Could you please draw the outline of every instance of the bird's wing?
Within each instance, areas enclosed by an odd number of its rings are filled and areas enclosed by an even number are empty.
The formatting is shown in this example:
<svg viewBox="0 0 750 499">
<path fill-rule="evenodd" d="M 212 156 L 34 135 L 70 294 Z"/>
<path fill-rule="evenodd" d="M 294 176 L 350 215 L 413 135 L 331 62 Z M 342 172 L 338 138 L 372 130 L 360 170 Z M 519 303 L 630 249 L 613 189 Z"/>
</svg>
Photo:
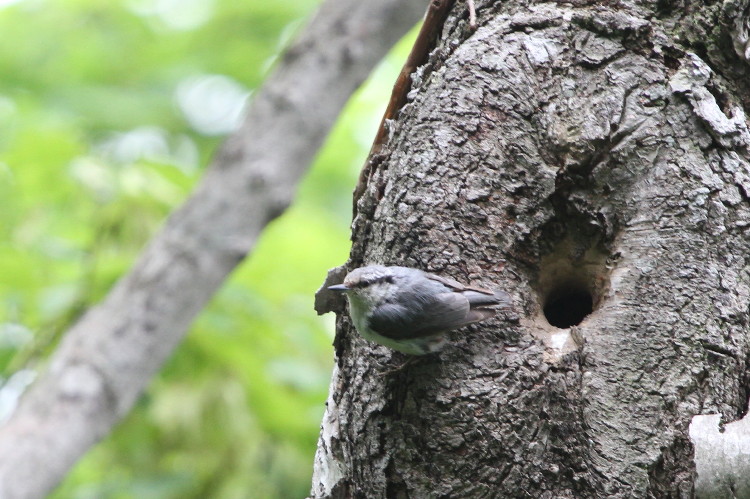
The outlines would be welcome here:
<svg viewBox="0 0 750 499">
<path fill-rule="evenodd" d="M 398 303 L 387 303 L 375 308 L 369 319 L 368 326 L 377 333 L 386 337 L 397 340 L 426 337 L 452 330 L 471 323 L 493 316 L 495 311 L 471 309 L 468 299 L 460 293 L 446 292 L 437 294 L 429 301 L 416 310 L 408 311 Z"/>
<path fill-rule="evenodd" d="M 465 285 L 455 280 L 429 273 L 425 273 L 426 278 L 439 283 L 453 290 L 457 293 L 463 294 L 469 301 L 471 309 L 486 307 L 496 307 L 508 309 L 512 308 L 510 296 L 505 292 L 498 290 L 492 290 L 476 286 L 469 285 Z"/>
<path fill-rule="evenodd" d="M 425 273 L 425 277 L 433 281 L 438 282 L 453 290 L 460 292 L 463 291 L 474 291 L 490 295 L 494 295 L 493 291 L 488 289 L 470 285 L 463 284 L 451 278 L 449 278 L 430 273 Z"/>
</svg>

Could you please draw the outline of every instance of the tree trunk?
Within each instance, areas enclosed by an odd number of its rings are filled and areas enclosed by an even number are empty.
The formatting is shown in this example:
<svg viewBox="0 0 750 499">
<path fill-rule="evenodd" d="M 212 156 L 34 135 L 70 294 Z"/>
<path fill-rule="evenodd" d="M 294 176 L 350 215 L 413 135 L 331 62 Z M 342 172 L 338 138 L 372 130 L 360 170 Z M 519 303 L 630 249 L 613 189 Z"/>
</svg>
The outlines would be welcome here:
<svg viewBox="0 0 750 499">
<path fill-rule="evenodd" d="M 406 357 L 365 341 L 355 333 L 345 313 L 338 320 L 337 359 L 315 464 L 313 497 L 691 497 L 697 475 L 688 428 L 694 415 L 720 413 L 726 423 L 743 417 L 750 393 L 750 269 L 750 138 L 744 111 L 750 104 L 750 72 L 746 61 L 748 1 L 700 2 L 584 2 L 537 4 L 509 0 L 478 2 L 479 29 L 468 29 L 464 2 L 454 5 L 436 49 L 414 76 L 410 100 L 401 111 L 356 203 L 350 268 L 371 262 L 413 266 L 483 286 L 503 288 L 514 297 L 516 312 L 454 332 L 448 349 L 393 371 Z"/>
</svg>

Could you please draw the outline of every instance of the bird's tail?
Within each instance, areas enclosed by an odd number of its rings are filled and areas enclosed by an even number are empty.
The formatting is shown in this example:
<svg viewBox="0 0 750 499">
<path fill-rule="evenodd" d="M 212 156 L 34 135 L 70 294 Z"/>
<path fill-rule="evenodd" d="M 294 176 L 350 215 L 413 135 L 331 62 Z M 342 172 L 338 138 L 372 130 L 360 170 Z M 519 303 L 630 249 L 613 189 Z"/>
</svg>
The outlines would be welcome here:
<svg viewBox="0 0 750 499">
<path fill-rule="evenodd" d="M 463 293 L 469 301 L 470 307 L 471 309 L 480 308 L 489 308 L 512 309 L 512 301 L 509 294 L 500 290 L 494 290 L 491 294 L 470 290 Z"/>
</svg>

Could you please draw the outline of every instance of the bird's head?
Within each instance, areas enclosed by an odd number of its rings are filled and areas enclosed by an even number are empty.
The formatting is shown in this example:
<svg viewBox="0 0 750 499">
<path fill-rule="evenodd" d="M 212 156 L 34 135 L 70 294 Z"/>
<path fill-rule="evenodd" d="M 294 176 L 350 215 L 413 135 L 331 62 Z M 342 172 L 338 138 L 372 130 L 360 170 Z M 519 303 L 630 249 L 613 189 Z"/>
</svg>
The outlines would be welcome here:
<svg viewBox="0 0 750 499">
<path fill-rule="evenodd" d="M 358 268 L 347 274 L 342 284 L 331 286 L 327 289 L 344 292 L 351 298 L 360 300 L 369 305 L 377 305 L 388 299 L 397 291 L 398 281 L 400 276 L 391 268 L 380 265 L 371 265 L 364 267 Z"/>
</svg>

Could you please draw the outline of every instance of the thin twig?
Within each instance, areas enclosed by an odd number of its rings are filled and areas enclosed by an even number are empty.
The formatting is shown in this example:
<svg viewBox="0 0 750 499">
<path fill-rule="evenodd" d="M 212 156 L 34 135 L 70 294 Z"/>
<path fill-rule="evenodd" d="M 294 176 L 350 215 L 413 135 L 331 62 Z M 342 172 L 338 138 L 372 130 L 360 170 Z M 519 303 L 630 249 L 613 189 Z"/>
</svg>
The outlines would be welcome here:
<svg viewBox="0 0 750 499">
<path fill-rule="evenodd" d="M 474 0 L 466 0 L 469 12 L 469 27 L 473 30 L 477 29 L 476 11 L 475 7 Z"/>
<path fill-rule="evenodd" d="M 427 61 L 430 51 L 435 45 L 446 18 L 455 0 L 432 0 L 427 10 L 424 21 L 409 55 L 394 85 L 389 103 L 382 119 L 367 159 L 360 174 L 358 182 L 353 194 L 353 210 L 356 217 L 357 202 L 365 190 L 370 174 L 376 166 L 378 154 L 387 138 L 387 122 L 395 118 L 398 112 L 407 101 L 407 95 L 411 87 L 411 75 L 416 69 Z"/>
</svg>

